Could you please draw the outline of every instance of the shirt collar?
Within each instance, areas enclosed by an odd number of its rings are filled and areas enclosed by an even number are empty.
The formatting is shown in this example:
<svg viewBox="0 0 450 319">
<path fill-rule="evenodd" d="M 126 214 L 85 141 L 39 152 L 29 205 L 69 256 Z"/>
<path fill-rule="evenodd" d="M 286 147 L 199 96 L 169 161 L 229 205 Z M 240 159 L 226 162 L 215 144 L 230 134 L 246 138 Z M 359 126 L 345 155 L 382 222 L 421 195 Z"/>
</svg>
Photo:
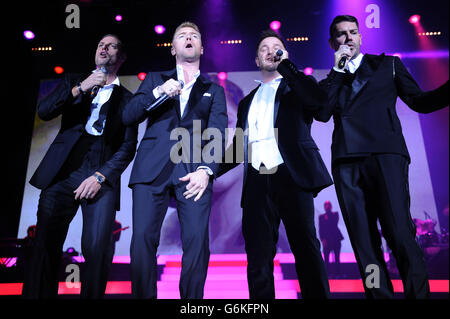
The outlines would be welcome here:
<svg viewBox="0 0 450 319">
<path fill-rule="evenodd" d="M 184 84 L 185 85 L 186 85 L 184 77 L 184 70 L 182 66 L 177 64 L 176 66 L 177 76 L 178 80 L 182 80 Z M 200 74 L 200 70 L 198 70 L 194 75 L 194 80 L 191 82 L 195 82 L 195 81 L 198 77 Z"/>
<path fill-rule="evenodd" d="M 281 75 L 277 77 L 269 82 L 265 83 L 263 81 L 259 80 L 256 80 L 254 81 L 262 85 L 267 84 L 271 85 L 274 84 L 279 83 L 282 79 L 283 78 Z"/>
<path fill-rule="evenodd" d="M 362 61 L 362 59 L 364 55 L 361 53 L 355 58 L 350 60 L 348 64 L 348 68 L 351 73 L 354 73 L 359 67 Z"/>
</svg>

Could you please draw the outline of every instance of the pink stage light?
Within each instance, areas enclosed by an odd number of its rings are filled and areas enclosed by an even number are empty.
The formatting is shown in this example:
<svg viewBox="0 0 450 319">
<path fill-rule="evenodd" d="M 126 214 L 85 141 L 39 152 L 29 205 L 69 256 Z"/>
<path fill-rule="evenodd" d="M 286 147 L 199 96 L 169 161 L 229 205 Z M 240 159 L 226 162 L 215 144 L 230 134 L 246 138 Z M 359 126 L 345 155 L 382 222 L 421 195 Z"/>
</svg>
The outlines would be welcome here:
<svg viewBox="0 0 450 319">
<path fill-rule="evenodd" d="M 313 68 L 309 67 L 306 67 L 304 70 L 304 74 L 307 75 L 311 75 L 313 72 Z"/>
<path fill-rule="evenodd" d="M 217 75 L 217 76 L 219 79 L 219 80 L 223 81 L 227 79 L 227 73 L 225 72 L 219 72 Z"/>
<path fill-rule="evenodd" d="M 270 24 L 270 28 L 275 31 L 278 31 L 279 30 L 281 26 L 281 22 L 276 20 L 272 21 Z"/>
<path fill-rule="evenodd" d="M 163 34 L 165 31 L 166 30 L 164 26 L 162 25 L 157 25 L 154 27 L 154 31 L 158 34 Z"/>
<path fill-rule="evenodd" d="M 64 71 L 64 70 L 61 66 L 57 66 L 54 68 L 54 72 L 58 74 L 62 74 Z"/>
<path fill-rule="evenodd" d="M 414 15 L 409 18 L 409 22 L 412 24 L 417 24 L 420 20 L 420 15 L 416 15 L 418 14 Z"/>
<path fill-rule="evenodd" d="M 146 75 L 146 73 L 144 72 L 140 72 L 138 75 L 139 80 L 143 81 L 145 79 Z"/>
<path fill-rule="evenodd" d="M 24 37 L 29 40 L 33 39 L 35 38 L 35 34 L 31 31 L 29 30 L 27 30 L 23 32 Z"/>
<path fill-rule="evenodd" d="M 122 21 L 123 18 L 122 15 L 116 15 L 115 18 L 116 21 L 118 22 Z"/>
</svg>

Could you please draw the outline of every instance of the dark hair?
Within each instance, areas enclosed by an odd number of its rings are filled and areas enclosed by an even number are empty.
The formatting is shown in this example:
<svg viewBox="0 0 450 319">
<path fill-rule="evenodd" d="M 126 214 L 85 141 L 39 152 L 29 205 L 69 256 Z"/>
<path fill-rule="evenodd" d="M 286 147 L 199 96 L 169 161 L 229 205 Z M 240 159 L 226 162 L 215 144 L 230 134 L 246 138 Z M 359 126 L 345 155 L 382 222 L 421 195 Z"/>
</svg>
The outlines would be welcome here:
<svg viewBox="0 0 450 319">
<path fill-rule="evenodd" d="M 337 15 L 333 20 L 329 28 L 330 38 L 334 38 L 333 37 L 335 31 L 336 25 L 342 22 L 351 22 L 356 23 L 356 24 L 359 30 L 359 24 L 357 18 L 353 16 L 349 15 Z"/>
<path fill-rule="evenodd" d="M 274 31 L 270 29 L 269 29 L 261 32 L 256 48 L 256 52 L 258 52 L 260 44 L 263 40 L 269 37 L 274 37 L 280 40 L 280 41 L 283 45 L 284 49 L 286 49 L 286 44 L 284 40 L 279 34 Z"/>
<path fill-rule="evenodd" d="M 105 38 L 106 37 L 110 36 L 116 38 L 118 42 L 118 47 L 120 54 L 121 57 L 125 60 L 127 56 L 126 49 L 125 45 L 123 43 L 119 37 L 118 35 L 110 33 L 104 35 L 100 38 L 99 42 Z"/>
</svg>

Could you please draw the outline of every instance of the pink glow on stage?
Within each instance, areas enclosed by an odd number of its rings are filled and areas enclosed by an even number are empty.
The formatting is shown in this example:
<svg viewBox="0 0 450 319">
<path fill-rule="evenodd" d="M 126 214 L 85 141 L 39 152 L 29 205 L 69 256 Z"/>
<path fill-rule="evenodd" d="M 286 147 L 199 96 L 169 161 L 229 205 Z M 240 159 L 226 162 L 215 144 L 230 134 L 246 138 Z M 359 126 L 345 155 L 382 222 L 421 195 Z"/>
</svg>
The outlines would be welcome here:
<svg viewBox="0 0 450 319">
<path fill-rule="evenodd" d="M 240 281 L 240 282 L 223 281 L 211 283 L 207 280 L 205 287 L 205 299 L 218 299 L 222 298 L 226 290 L 236 293 L 233 289 L 239 288 L 239 292 L 231 299 L 248 299 L 247 282 Z M 361 279 L 329 279 L 330 293 L 364 293 L 364 288 Z M 175 297 L 179 298 L 179 293 L 171 290 L 176 288 L 178 291 L 178 282 L 170 283 L 160 281 L 157 283 L 158 289 L 158 299 L 174 299 L 169 297 Z M 131 294 L 131 281 L 108 281 L 106 289 L 106 294 Z M 300 288 L 297 280 L 284 280 L 280 281 L 275 281 L 276 295 L 277 299 L 293 299 L 280 297 L 280 295 L 287 295 L 287 292 L 281 292 L 282 289 L 288 289 L 296 292 L 300 292 Z M 0 283 L 0 296 L 5 296 L 20 295 L 22 292 L 23 283 Z M 433 293 L 449 293 L 449 280 L 429 280 L 430 290 Z M 58 294 L 63 295 L 72 295 L 80 293 L 80 288 L 78 284 L 72 283 L 76 287 L 70 288 L 67 287 L 65 282 L 59 282 Z M 401 280 L 392 280 L 395 294 L 403 292 L 403 288 Z M 221 289 L 215 292 L 210 289 L 217 289 Z M 170 291 L 166 290 L 170 287 Z M 220 291 L 222 295 L 220 298 Z"/>
<path fill-rule="evenodd" d="M 227 73 L 225 72 L 219 72 L 217 75 L 217 77 L 220 79 L 218 80 L 225 81 L 227 78 Z"/>
<path fill-rule="evenodd" d="M 33 39 L 35 38 L 35 34 L 31 31 L 29 30 L 27 30 L 23 32 L 24 37 L 29 40 Z"/>
<path fill-rule="evenodd" d="M 123 18 L 122 15 L 116 15 L 115 18 L 116 21 L 118 22 L 122 21 Z"/>
<path fill-rule="evenodd" d="M 304 69 L 304 74 L 307 75 L 312 75 L 313 71 L 313 68 L 309 67 L 308 67 Z"/>
<path fill-rule="evenodd" d="M 162 25 L 156 25 L 154 28 L 155 32 L 158 34 L 163 34 L 165 31 L 166 30 L 164 26 Z"/>
<path fill-rule="evenodd" d="M 414 15 L 409 18 L 409 22 L 412 24 L 417 24 L 420 20 L 420 15 L 416 15 L 418 14 Z"/>
<path fill-rule="evenodd" d="M 274 31 L 278 31 L 281 27 L 281 22 L 276 20 L 272 21 L 270 24 L 270 28 Z"/>
</svg>

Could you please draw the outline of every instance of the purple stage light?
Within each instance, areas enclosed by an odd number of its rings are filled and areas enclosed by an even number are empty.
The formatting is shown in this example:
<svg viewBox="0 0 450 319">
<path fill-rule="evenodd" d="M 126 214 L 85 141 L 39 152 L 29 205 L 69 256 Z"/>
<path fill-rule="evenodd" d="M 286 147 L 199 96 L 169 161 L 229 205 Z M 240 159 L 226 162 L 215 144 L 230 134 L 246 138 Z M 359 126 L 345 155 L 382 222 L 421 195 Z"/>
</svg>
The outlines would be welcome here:
<svg viewBox="0 0 450 319">
<path fill-rule="evenodd" d="M 412 24 L 417 24 L 420 20 L 420 15 L 416 15 L 418 14 L 414 15 L 409 18 L 409 22 Z"/>
<path fill-rule="evenodd" d="M 122 21 L 123 18 L 122 15 L 116 15 L 115 18 L 116 21 L 118 22 Z"/>
<path fill-rule="evenodd" d="M 29 40 L 33 39 L 35 38 L 35 34 L 31 31 L 29 30 L 27 30 L 23 32 L 24 37 Z"/>
<path fill-rule="evenodd" d="M 223 81 L 227 79 L 227 73 L 225 72 L 219 72 L 217 75 L 217 76 L 219 79 L 219 80 Z"/>
<path fill-rule="evenodd" d="M 304 70 L 304 74 L 307 75 L 312 75 L 313 71 L 313 68 L 309 67 L 306 67 Z"/>
<path fill-rule="evenodd" d="M 281 22 L 276 20 L 272 21 L 270 24 L 270 28 L 275 31 L 278 31 L 279 30 L 281 26 Z"/>
<path fill-rule="evenodd" d="M 164 26 L 162 25 L 156 25 L 154 29 L 157 34 L 163 34 L 165 31 L 166 30 Z"/>
</svg>

